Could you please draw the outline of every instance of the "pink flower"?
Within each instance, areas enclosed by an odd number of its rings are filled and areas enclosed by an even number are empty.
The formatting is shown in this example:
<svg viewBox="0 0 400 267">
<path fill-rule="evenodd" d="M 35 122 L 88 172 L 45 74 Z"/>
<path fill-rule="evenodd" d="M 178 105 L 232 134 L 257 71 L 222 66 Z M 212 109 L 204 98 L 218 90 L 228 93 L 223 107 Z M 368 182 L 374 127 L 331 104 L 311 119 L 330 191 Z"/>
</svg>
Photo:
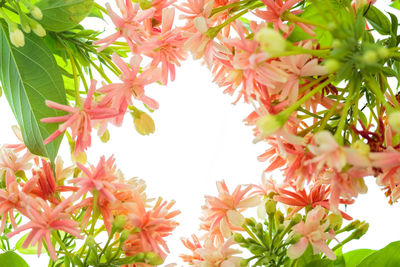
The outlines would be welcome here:
<svg viewBox="0 0 400 267">
<path fill-rule="evenodd" d="M 33 157 L 33 156 L 30 152 L 25 153 L 22 157 L 18 157 L 18 155 L 11 149 L 6 148 L 2 147 L 1 149 L 0 147 L 0 173 L 2 173 L 8 170 L 14 172 L 28 170 L 33 166 L 30 162 Z"/>
<path fill-rule="evenodd" d="M 116 166 L 114 165 L 115 159 L 111 156 L 107 161 L 103 155 L 97 165 L 98 166 L 91 166 L 88 168 L 77 162 L 78 167 L 83 171 L 83 176 L 78 178 L 71 179 L 70 182 L 75 184 L 80 188 L 74 196 L 74 199 L 78 199 L 86 193 L 89 192 L 98 191 L 99 195 L 103 196 L 110 202 L 114 202 L 116 199 L 113 193 L 120 188 L 124 188 L 125 185 L 121 183 L 116 183 L 117 178 L 116 171 Z"/>
<path fill-rule="evenodd" d="M 248 208 L 256 206 L 260 203 L 260 196 L 250 196 L 246 195 L 250 190 L 252 186 L 246 186 L 243 190 L 240 185 L 236 187 L 233 193 L 230 193 L 224 181 L 220 181 L 216 184 L 219 192 L 218 197 L 206 196 L 206 204 L 202 207 L 204 215 L 202 219 L 203 223 L 200 227 L 209 231 L 209 235 L 213 238 L 215 237 L 221 240 L 230 236 L 232 230 L 236 231 L 241 230 L 241 226 L 244 222 L 244 217 L 240 213 Z"/>
<path fill-rule="evenodd" d="M 78 238 L 83 238 L 80 231 L 77 227 L 77 223 L 70 219 L 70 215 L 64 212 L 64 208 L 68 204 L 67 200 L 52 208 L 43 200 L 41 198 L 37 198 L 35 202 L 34 198 L 24 202 L 28 204 L 26 210 L 27 216 L 31 221 L 23 225 L 18 227 L 12 232 L 6 235 L 9 238 L 31 228 L 31 231 L 25 240 L 22 246 L 23 248 L 27 248 L 29 244 L 33 245 L 37 244 L 37 251 L 39 256 L 41 254 L 42 244 L 43 240 L 46 244 L 50 256 L 55 262 L 57 258 L 56 252 L 51 240 L 51 234 L 53 230 L 60 230 L 70 234 Z"/>
<path fill-rule="evenodd" d="M 229 239 L 223 242 L 219 242 L 215 243 L 209 239 L 204 242 L 204 246 L 197 247 L 193 247 L 192 250 L 194 256 L 184 255 L 180 256 L 186 259 L 191 259 L 190 263 L 197 267 L 211 266 L 214 267 L 241 267 L 240 262 L 241 258 L 233 255 L 240 253 L 242 251 L 230 247 L 234 244 L 233 238 L 229 238 Z"/>
<path fill-rule="evenodd" d="M 290 12 L 290 10 L 294 5 L 302 0 L 288 0 L 284 2 L 281 0 L 263 0 L 262 2 L 266 5 L 267 11 L 262 11 L 258 10 L 255 12 L 257 16 L 263 19 L 268 22 L 273 23 L 274 29 L 278 32 L 280 28 L 284 33 L 289 34 L 293 30 L 293 26 L 289 26 L 283 23 L 282 16 L 286 12 Z M 307 33 L 312 36 L 316 34 L 312 31 L 313 27 L 303 23 L 295 22 L 293 23 L 297 25 L 301 28 Z M 301 10 L 294 10 L 296 11 L 291 11 L 291 13 L 296 15 L 301 13 Z"/>
<path fill-rule="evenodd" d="M 203 248 L 202 247 L 202 245 L 196 235 L 193 234 L 192 237 L 193 242 L 188 238 L 183 238 L 181 239 L 184 246 L 190 250 L 191 250 L 192 254 L 192 255 L 181 254 L 180 257 L 184 260 L 182 261 L 186 262 L 191 265 L 194 265 L 194 261 L 202 261 L 203 259 L 197 251 L 197 249 Z"/>
<path fill-rule="evenodd" d="M 280 186 L 277 191 L 280 194 L 274 196 L 274 200 L 281 203 L 294 207 L 294 208 L 288 216 L 292 216 L 303 208 L 308 207 L 314 208 L 317 206 L 321 206 L 328 210 L 330 209 L 329 202 L 330 189 L 327 185 L 322 185 L 314 184 L 309 186 L 309 193 L 304 189 L 300 190 L 292 187 L 293 190 L 286 189 Z M 340 199 L 340 204 L 352 204 L 354 201 Z M 343 217 L 348 220 L 352 220 L 352 217 L 345 213 L 340 211 Z"/>
<path fill-rule="evenodd" d="M 128 239 L 124 243 L 123 250 L 128 257 L 139 252 L 151 251 L 156 253 L 164 259 L 166 258 L 166 253 L 170 253 L 164 238 L 169 236 L 179 223 L 171 220 L 181 212 L 179 211 L 170 211 L 175 202 L 173 201 L 169 203 L 159 198 L 155 204 L 151 209 L 146 210 L 146 204 L 140 196 L 139 194 L 135 194 L 134 198 L 134 202 L 130 203 L 131 208 L 128 214 L 128 221 L 124 228 L 130 229 L 136 227 L 140 229 L 140 233 L 131 234 Z"/>
<path fill-rule="evenodd" d="M 77 140 L 76 141 L 74 152 L 76 154 L 80 152 L 84 152 L 91 144 L 91 139 L 92 121 L 95 120 L 108 119 L 116 116 L 116 111 L 113 109 L 100 107 L 97 103 L 93 102 L 93 97 L 97 82 L 93 79 L 87 97 L 82 107 L 73 107 L 56 103 L 52 101 L 47 100 L 45 104 L 51 108 L 68 112 L 70 114 L 58 117 L 52 117 L 41 119 L 41 122 L 48 123 L 58 123 L 63 122 L 56 131 L 47 138 L 44 142 L 44 144 L 48 144 L 62 134 L 70 126 L 72 133 L 72 138 Z"/>
<path fill-rule="evenodd" d="M 122 37 L 126 40 L 132 52 L 137 52 L 137 44 L 141 44 L 144 40 L 146 36 L 146 33 L 143 25 L 142 24 L 146 19 L 150 19 L 154 13 L 155 9 L 153 8 L 138 12 L 140 9 L 139 4 L 133 4 L 131 0 L 116 0 L 117 4 L 122 14 L 122 17 L 119 16 L 113 11 L 108 3 L 106 5 L 107 10 L 109 15 L 112 20 L 118 31 L 110 36 L 93 43 L 96 45 L 102 44 L 102 46 L 98 48 L 99 52 L 103 50 L 107 47 L 113 43 L 118 39 Z"/>
<path fill-rule="evenodd" d="M 145 68 L 139 75 L 140 64 L 142 61 L 142 57 L 138 55 L 133 56 L 130 61 L 130 68 L 117 54 L 113 54 L 113 62 L 121 69 L 122 73 L 121 77 L 122 83 L 115 83 L 104 86 L 98 90 L 101 93 L 105 94 L 100 103 L 103 106 L 110 107 L 117 110 L 119 113 L 115 123 L 119 126 L 122 122 L 123 116 L 126 111 L 128 106 L 132 104 L 132 98 L 138 99 L 151 108 L 156 110 L 158 107 L 158 103 L 153 99 L 145 95 L 144 87 L 161 79 L 161 73 L 159 69 L 151 68 Z"/>
<path fill-rule="evenodd" d="M 328 259 L 335 260 L 336 256 L 326 243 L 327 240 L 334 238 L 334 233 L 325 231 L 329 228 L 329 222 L 327 221 L 323 222 L 323 220 L 326 216 L 326 210 L 320 206 L 318 206 L 307 214 L 305 222 L 302 221 L 293 227 L 293 232 L 301 235 L 302 237 L 299 242 L 289 247 L 287 253 L 290 258 L 295 259 L 300 257 L 305 251 L 309 243 L 312 246 L 314 254 L 318 254 L 322 252 L 326 255 Z"/>
<path fill-rule="evenodd" d="M 162 11 L 162 24 L 160 33 L 155 32 L 153 37 L 146 41 L 140 48 L 140 50 L 152 59 L 151 65 L 157 67 L 161 62 L 161 81 L 163 84 L 167 84 L 169 73 L 172 82 L 175 78 L 175 65 L 180 66 L 179 60 L 180 61 L 186 58 L 186 53 L 183 49 L 183 45 L 186 40 L 182 35 L 180 30 L 176 29 L 172 29 L 174 19 L 175 9 L 167 8 Z"/>
</svg>

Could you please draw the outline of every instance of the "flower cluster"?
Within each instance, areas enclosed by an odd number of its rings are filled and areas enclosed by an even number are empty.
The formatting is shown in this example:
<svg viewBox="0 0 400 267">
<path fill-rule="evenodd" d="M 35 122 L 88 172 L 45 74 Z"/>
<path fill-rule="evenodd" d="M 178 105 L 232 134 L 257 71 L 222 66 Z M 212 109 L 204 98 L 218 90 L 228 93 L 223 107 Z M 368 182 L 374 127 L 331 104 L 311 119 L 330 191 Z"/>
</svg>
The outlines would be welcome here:
<svg viewBox="0 0 400 267">
<path fill-rule="evenodd" d="M 162 263 L 169 251 L 164 239 L 171 233 L 178 224 L 173 218 L 178 215 L 180 211 L 172 210 L 174 202 L 163 201 L 160 197 L 156 200 L 148 198 L 145 192 L 146 184 L 137 178 L 125 179 L 121 171 L 117 169 L 113 156 L 106 159 L 103 155 L 97 165 L 85 165 L 78 163 L 68 167 L 64 167 L 61 158 L 57 158 L 54 167 L 47 159 L 32 155 L 23 145 L 6 145 L 0 149 L 1 157 L 0 161 L 2 178 L 0 193 L 1 233 L 11 223 L 12 230 L 7 234 L 8 239 L 28 231 L 20 248 L 35 247 L 39 256 L 44 245 L 53 262 L 72 261 L 81 266 L 85 264 L 114 264 L 120 261 L 121 256 L 125 256 L 128 264 L 136 262 L 149 263 Z M 96 243 L 96 239 L 104 239 L 104 234 L 108 235 L 108 242 L 102 247 Z M 86 239 L 78 250 L 74 250 L 76 239 Z M 22 221 L 16 220 L 16 216 L 23 217 Z"/>
</svg>

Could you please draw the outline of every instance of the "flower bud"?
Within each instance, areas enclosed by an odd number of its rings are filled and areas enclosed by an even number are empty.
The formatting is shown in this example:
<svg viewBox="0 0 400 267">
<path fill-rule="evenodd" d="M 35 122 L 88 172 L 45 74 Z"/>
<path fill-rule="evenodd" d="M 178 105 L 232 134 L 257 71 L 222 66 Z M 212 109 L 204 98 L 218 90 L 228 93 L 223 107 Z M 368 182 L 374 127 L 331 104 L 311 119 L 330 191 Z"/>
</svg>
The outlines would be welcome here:
<svg viewBox="0 0 400 267">
<path fill-rule="evenodd" d="M 138 112 L 140 113 L 132 113 L 132 114 L 134 118 L 134 124 L 137 131 L 139 133 L 142 135 L 148 135 L 155 132 L 155 125 L 153 120 L 148 114 L 143 112 Z"/>
<path fill-rule="evenodd" d="M 370 65 L 375 64 L 377 62 L 378 58 L 378 54 L 373 50 L 367 50 L 362 56 L 362 61 L 367 64 Z"/>
<path fill-rule="evenodd" d="M 389 49 L 388 49 L 385 47 L 381 47 L 377 49 L 377 54 L 378 52 L 379 57 L 383 59 L 388 57 L 390 54 Z"/>
<path fill-rule="evenodd" d="M 329 220 L 330 227 L 336 231 L 340 229 L 343 222 L 343 219 L 341 215 L 342 214 L 338 214 L 332 213 L 331 214 L 327 216 L 328 222 Z"/>
<path fill-rule="evenodd" d="M 266 211 L 268 215 L 271 215 L 275 213 L 276 211 L 276 204 L 277 204 L 276 202 L 272 200 L 268 200 L 265 205 L 266 207 Z"/>
<path fill-rule="evenodd" d="M 256 124 L 258 128 L 261 132 L 263 134 L 261 134 L 264 138 L 269 136 L 273 134 L 281 128 L 284 124 L 276 116 L 269 114 L 262 117 L 260 117 L 256 123 Z"/>
<path fill-rule="evenodd" d="M 254 219 L 252 218 L 246 218 L 245 220 L 245 224 L 251 227 L 255 227 L 256 223 Z"/>
<path fill-rule="evenodd" d="M 369 224 L 364 222 L 362 223 L 360 223 L 362 224 L 358 226 L 356 230 L 352 233 L 352 235 L 354 238 L 355 239 L 359 239 L 367 232 L 369 228 Z"/>
<path fill-rule="evenodd" d="M 234 241 L 237 243 L 244 243 L 245 241 L 244 237 L 239 233 L 235 233 L 233 236 Z"/>
<path fill-rule="evenodd" d="M 100 139 L 103 143 L 107 143 L 108 142 L 110 138 L 110 134 L 108 130 L 105 130 L 105 132 L 103 134 L 100 138 Z"/>
<path fill-rule="evenodd" d="M 241 259 L 240 262 L 240 267 L 247 267 L 250 261 L 250 259 Z"/>
<path fill-rule="evenodd" d="M 335 59 L 327 59 L 325 63 L 325 67 L 329 73 L 334 73 L 338 71 L 340 67 L 340 65 L 341 65 L 339 61 Z"/>
<path fill-rule="evenodd" d="M 13 45 L 17 47 L 22 47 L 25 45 L 25 41 L 23 32 L 19 29 L 17 25 L 13 23 L 12 25 L 10 22 L 10 40 Z"/>
<path fill-rule="evenodd" d="M 400 133 L 400 111 L 395 111 L 391 113 L 390 112 L 388 119 L 389 124 L 394 131 L 398 133 Z"/>
<path fill-rule="evenodd" d="M 127 221 L 127 216 L 123 215 L 120 215 L 115 217 L 113 222 L 112 225 L 112 232 L 116 232 L 119 233 L 123 230 L 125 225 Z"/>
<path fill-rule="evenodd" d="M 296 214 L 292 216 L 290 223 L 293 226 L 299 223 L 300 223 L 300 222 L 302 219 L 302 215 L 298 213 L 296 213 Z"/>
<path fill-rule="evenodd" d="M 31 11 L 31 13 L 34 18 L 38 20 L 42 20 L 43 16 L 43 14 L 41 10 L 36 6 L 35 5 Z"/>
<path fill-rule="evenodd" d="M 340 48 L 342 44 L 342 42 L 338 39 L 334 39 L 332 42 L 332 47 L 335 48 Z"/>
<path fill-rule="evenodd" d="M 30 23 L 30 25 L 33 31 L 37 36 L 42 37 L 46 36 L 46 32 L 44 28 L 43 29 L 42 25 L 37 22 L 33 20 L 31 20 Z"/>
<path fill-rule="evenodd" d="M 284 221 L 284 214 L 279 210 L 277 210 L 275 214 L 275 218 L 277 222 L 277 224 L 282 224 Z"/>
<path fill-rule="evenodd" d="M 261 49 L 272 57 L 278 55 L 286 51 L 287 42 L 285 38 L 278 32 L 270 28 L 266 27 L 264 27 L 256 33 L 255 39 L 260 43 Z"/>
<path fill-rule="evenodd" d="M 299 242 L 302 237 L 300 234 L 296 233 L 294 234 L 293 234 L 288 243 L 291 244 L 295 244 Z"/>
<path fill-rule="evenodd" d="M 131 233 L 129 230 L 126 229 L 122 231 L 119 240 L 120 238 L 120 242 L 122 242 L 122 243 L 126 241 Z"/>
<path fill-rule="evenodd" d="M 159 265 L 163 264 L 164 261 L 163 260 L 159 255 L 153 252 L 145 252 L 145 256 L 146 262 L 147 263 L 151 265 Z"/>
</svg>

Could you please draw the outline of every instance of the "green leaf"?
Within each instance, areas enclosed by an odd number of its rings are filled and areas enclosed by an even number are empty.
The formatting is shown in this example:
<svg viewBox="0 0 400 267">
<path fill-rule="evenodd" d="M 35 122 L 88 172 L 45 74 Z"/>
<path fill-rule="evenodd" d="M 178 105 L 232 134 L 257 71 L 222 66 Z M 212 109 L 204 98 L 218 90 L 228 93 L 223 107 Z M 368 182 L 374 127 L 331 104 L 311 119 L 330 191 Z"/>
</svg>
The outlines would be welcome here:
<svg viewBox="0 0 400 267">
<path fill-rule="evenodd" d="M 398 0 L 396 0 L 390 4 L 390 6 L 396 9 L 400 10 L 400 1 Z"/>
<path fill-rule="evenodd" d="M 94 0 L 42 0 L 36 4 L 42 10 L 43 18 L 40 22 L 43 27 L 48 30 L 58 32 L 64 31 L 73 28 L 89 15 L 92 10 L 94 4 Z"/>
<path fill-rule="evenodd" d="M 375 252 L 375 250 L 367 249 L 358 249 L 356 250 L 350 251 L 346 253 L 343 255 L 345 262 L 345 266 L 348 267 L 355 267 L 368 256 L 373 253 Z"/>
<path fill-rule="evenodd" d="M 14 252 L 10 251 L 8 251 L 0 255 L 0 267 L 29 267 L 29 266 L 25 261 L 24 259 Z"/>
<path fill-rule="evenodd" d="M 2 19 L 0 22 L 0 50 L 1 54 L 0 63 L 0 78 L 4 91 L 6 97 L 17 120 L 21 130 L 25 144 L 32 153 L 38 155 L 46 157 L 53 161 L 57 154 L 61 140 L 61 137 L 46 145 L 42 143 L 49 135 L 58 129 L 57 124 L 45 124 L 40 122 L 40 119 L 44 118 L 64 115 L 65 113 L 48 108 L 45 104 L 45 100 L 51 100 L 62 104 L 66 104 L 66 99 L 64 85 L 60 72 L 54 57 L 41 38 L 32 33 L 30 34 L 25 34 L 25 47 L 17 48 L 10 43 L 7 25 Z"/>
<path fill-rule="evenodd" d="M 373 253 L 368 256 L 357 265 L 357 267 L 372 266 L 396 267 L 400 266 L 399 265 L 400 259 L 400 241 L 396 241 L 398 242 L 393 242 L 388 245 L 382 249 L 377 251 Z"/>
<path fill-rule="evenodd" d="M 22 254 L 32 255 L 37 254 L 37 245 L 33 246 L 30 245 L 26 248 L 22 248 L 22 245 L 26 239 L 28 235 L 29 234 L 26 234 L 18 240 L 15 246 L 16 250 Z M 41 252 L 44 253 L 44 250 Z"/>
<path fill-rule="evenodd" d="M 368 10 L 366 14 L 366 17 L 368 21 L 373 27 L 377 32 L 383 35 L 390 35 L 391 31 L 391 24 L 389 20 L 380 10 L 375 7 L 371 5 Z"/>
</svg>

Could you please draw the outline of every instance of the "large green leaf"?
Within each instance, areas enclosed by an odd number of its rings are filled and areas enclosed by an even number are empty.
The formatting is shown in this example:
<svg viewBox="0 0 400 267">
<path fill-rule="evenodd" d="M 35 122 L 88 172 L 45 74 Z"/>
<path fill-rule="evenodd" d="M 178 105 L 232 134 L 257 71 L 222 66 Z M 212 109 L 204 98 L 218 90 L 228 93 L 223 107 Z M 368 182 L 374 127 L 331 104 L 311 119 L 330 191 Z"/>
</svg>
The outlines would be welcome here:
<svg viewBox="0 0 400 267">
<path fill-rule="evenodd" d="M 388 245 L 382 249 L 377 251 L 373 253 L 368 256 L 357 265 L 357 267 L 372 266 L 396 267 L 398 267 L 400 262 L 400 241 L 396 241 L 398 242 L 393 242 Z"/>
<path fill-rule="evenodd" d="M 368 256 L 373 253 L 375 252 L 375 250 L 367 249 L 358 249 L 356 250 L 350 251 L 344 254 L 343 255 L 345 262 L 345 266 L 348 267 L 355 267 Z"/>
<path fill-rule="evenodd" d="M 0 78 L 6 97 L 19 124 L 26 145 L 30 151 L 34 154 L 47 157 L 53 161 L 56 156 L 62 138 L 57 139 L 45 146 L 42 142 L 59 127 L 55 124 L 45 124 L 40 122 L 40 119 L 44 118 L 64 115 L 64 113 L 48 108 L 45 104 L 45 100 L 51 100 L 62 104 L 66 104 L 66 99 L 64 85 L 61 74 L 54 57 L 41 38 L 32 33 L 25 35 L 25 47 L 17 48 L 10 43 L 7 25 L 2 19 L 0 22 L 0 50 L 1 54 L 0 63 Z"/>
<path fill-rule="evenodd" d="M 37 6 L 41 9 L 43 14 L 43 18 L 40 22 L 45 29 L 52 31 L 59 32 L 67 30 L 73 28 L 89 15 L 92 10 L 94 4 L 94 0 L 42 0 L 37 3 Z"/>
<path fill-rule="evenodd" d="M 0 267 L 29 267 L 29 266 L 25 261 L 24 259 L 14 252 L 10 251 L 8 251 L 0 255 Z"/>
</svg>

